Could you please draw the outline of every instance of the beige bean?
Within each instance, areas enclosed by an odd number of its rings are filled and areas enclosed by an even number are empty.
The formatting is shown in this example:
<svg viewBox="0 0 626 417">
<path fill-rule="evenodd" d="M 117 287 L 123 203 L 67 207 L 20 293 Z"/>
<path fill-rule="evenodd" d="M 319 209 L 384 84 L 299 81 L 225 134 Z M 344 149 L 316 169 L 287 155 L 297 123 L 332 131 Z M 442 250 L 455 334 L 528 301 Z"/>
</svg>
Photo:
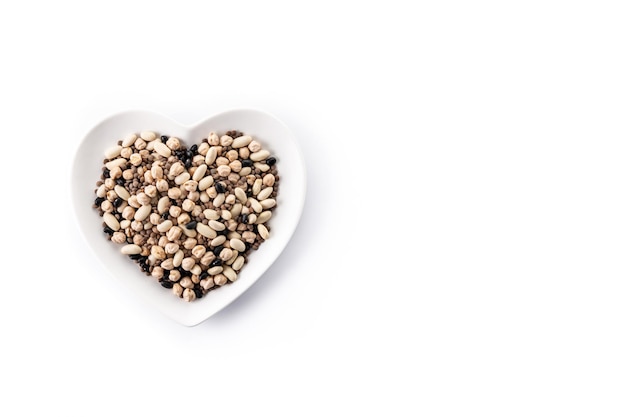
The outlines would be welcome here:
<svg viewBox="0 0 626 417">
<path fill-rule="evenodd" d="M 231 267 L 229 266 L 225 266 L 222 272 L 223 275 L 227 277 L 229 281 L 233 282 L 237 280 L 238 276 L 236 271 Z"/>
<path fill-rule="evenodd" d="M 124 245 L 121 249 L 121 253 L 127 255 L 132 255 L 139 254 L 142 252 L 142 248 L 138 245 L 132 244 L 126 244 L 128 245 Z"/>
<path fill-rule="evenodd" d="M 211 228 L 208 226 L 202 223 L 198 223 L 196 227 L 197 232 L 201 234 L 203 236 L 210 239 L 214 239 L 217 235 L 216 231 Z"/>
<path fill-rule="evenodd" d="M 148 217 L 151 212 L 152 207 L 149 205 L 142 205 L 136 212 L 134 218 L 137 221 L 143 221 Z"/>
<path fill-rule="evenodd" d="M 156 226 L 158 231 L 161 233 L 165 233 L 166 232 L 173 226 L 173 222 L 170 220 L 166 220 Z"/>
<path fill-rule="evenodd" d="M 259 213 L 263 211 L 262 207 L 259 202 L 255 199 L 251 197 L 247 199 L 250 204 L 251 209 L 252 208 L 254 212 Z"/>
<path fill-rule="evenodd" d="M 260 179 L 255 179 L 255 180 L 252 186 L 252 193 L 255 197 L 261 190 L 262 184 L 262 180 L 259 178 Z"/>
<path fill-rule="evenodd" d="M 221 231 L 225 229 L 226 227 L 224 224 L 216 220 L 209 220 L 209 227 L 216 231 Z"/>
<path fill-rule="evenodd" d="M 162 214 L 166 212 L 168 209 L 170 205 L 170 201 L 168 197 L 166 196 L 162 196 L 158 201 L 157 205 L 157 209 L 158 213 Z"/>
<path fill-rule="evenodd" d="M 263 211 L 258 217 L 255 223 L 258 224 L 262 224 L 266 222 L 271 218 L 272 214 L 272 212 L 270 211 Z"/>
<path fill-rule="evenodd" d="M 234 249 L 241 253 L 245 252 L 246 248 L 245 243 L 238 239 L 231 239 L 229 242 L 232 249 Z"/>
<path fill-rule="evenodd" d="M 193 174 L 192 179 L 197 182 L 198 182 L 203 178 L 206 173 L 208 168 L 206 164 L 202 164 L 196 168 Z"/>
<path fill-rule="evenodd" d="M 115 167 L 120 167 L 120 168 L 126 164 L 127 162 L 128 161 L 124 158 L 118 158 L 116 159 L 115 159 L 106 163 L 105 166 L 108 170 L 112 170 Z"/>
<path fill-rule="evenodd" d="M 131 133 L 124 137 L 124 138 L 122 141 L 122 147 L 129 147 L 132 145 L 133 145 L 137 138 L 136 134 Z"/>
<path fill-rule="evenodd" d="M 210 246 L 216 247 L 222 245 L 226 240 L 226 236 L 222 235 L 219 235 L 210 242 Z"/>
<path fill-rule="evenodd" d="M 160 141 L 155 141 L 154 144 L 154 150 L 160 155 L 168 159 L 171 155 L 171 149 L 165 144 Z"/>
<path fill-rule="evenodd" d="M 104 154 L 106 159 L 111 159 L 115 158 L 120 155 L 122 148 L 122 146 L 116 145 L 111 147 L 110 147 L 105 150 Z"/>
<path fill-rule="evenodd" d="M 115 191 L 118 196 L 124 200 L 126 200 L 126 201 L 130 198 L 130 194 L 126 189 L 126 188 L 120 185 L 116 185 L 114 188 Z"/>
<path fill-rule="evenodd" d="M 224 203 L 225 199 L 225 194 L 223 193 L 219 193 L 215 198 L 213 201 L 214 208 L 215 207 L 219 207 Z"/>
<path fill-rule="evenodd" d="M 243 266 L 245 262 L 245 259 L 242 255 L 238 256 L 232 264 L 231 266 L 235 271 L 239 271 Z"/>
<path fill-rule="evenodd" d="M 234 191 L 234 193 L 236 197 L 242 204 L 246 204 L 247 198 L 247 196 L 245 192 L 242 188 L 238 187 L 236 187 Z"/>
<path fill-rule="evenodd" d="M 234 139 L 231 145 L 232 147 L 236 149 L 244 147 L 248 145 L 249 145 L 252 140 L 252 137 L 248 135 L 244 135 Z"/>
<path fill-rule="evenodd" d="M 204 215 L 206 219 L 211 220 L 216 220 L 220 218 L 220 217 L 219 213 L 215 210 L 211 209 L 206 209 L 203 211 L 203 215 Z"/>
<path fill-rule="evenodd" d="M 260 202 L 261 206 L 266 210 L 271 208 L 275 206 L 276 204 L 276 200 L 274 199 L 269 199 L 269 198 Z"/>
<path fill-rule="evenodd" d="M 256 226 L 259 234 L 263 240 L 267 240 L 269 237 L 269 232 L 265 225 L 261 224 L 260 224 Z"/>
<path fill-rule="evenodd" d="M 184 254 L 182 250 L 178 250 L 174 255 L 173 260 L 173 266 L 177 268 L 177 267 L 181 266 L 182 262 L 182 261 L 184 258 Z"/>
<path fill-rule="evenodd" d="M 190 174 L 188 172 L 184 172 L 176 176 L 174 180 L 175 184 L 180 185 L 181 185 L 187 181 L 191 178 Z"/>
<path fill-rule="evenodd" d="M 184 289 L 182 296 L 183 300 L 187 301 L 185 302 L 190 302 L 195 300 L 196 298 L 195 292 L 192 289 L 188 288 L 186 289 Z"/>
<path fill-rule="evenodd" d="M 270 166 L 267 164 L 266 164 L 259 162 L 255 162 L 254 165 L 255 168 L 258 169 L 263 172 L 266 172 L 270 170 Z"/>
<path fill-rule="evenodd" d="M 198 190 L 203 191 L 207 189 L 213 185 L 214 181 L 213 177 L 209 175 L 201 179 L 198 184 Z"/>
<path fill-rule="evenodd" d="M 220 273 L 223 271 L 223 267 L 221 266 L 215 266 L 213 267 L 208 269 L 207 271 L 209 274 L 210 275 L 215 275 Z"/>
<path fill-rule="evenodd" d="M 217 156 L 217 149 L 214 147 L 210 147 L 207 152 L 205 159 L 205 163 L 208 165 L 212 165 L 215 161 Z"/>
<path fill-rule="evenodd" d="M 265 188 L 264 188 L 258 193 L 256 197 L 258 201 L 260 201 L 264 200 L 269 197 L 272 193 L 273 191 L 273 187 L 267 187 Z"/>
<path fill-rule="evenodd" d="M 106 225 L 114 231 L 118 231 L 120 229 L 120 225 L 119 222 L 116 217 L 112 214 L 108 212 L 103 214 L 103 219 Z"/>
<path fill-rule="evenodd" d="M 154 132 L 150 131 L 142 131 L 140 135 L 141 138 L 147 141 L 152 141 L 156 139 L 156 135 Z"/>
<path fill-rule="evenodd" d="M 250 159 L 255 162 L 261 161 L 266 159 L 270 156 L 270 152 L 267 150 L 260 150 L 255 152 L 254 152 L 250 155 L 249 159 Z"/>
</svg>

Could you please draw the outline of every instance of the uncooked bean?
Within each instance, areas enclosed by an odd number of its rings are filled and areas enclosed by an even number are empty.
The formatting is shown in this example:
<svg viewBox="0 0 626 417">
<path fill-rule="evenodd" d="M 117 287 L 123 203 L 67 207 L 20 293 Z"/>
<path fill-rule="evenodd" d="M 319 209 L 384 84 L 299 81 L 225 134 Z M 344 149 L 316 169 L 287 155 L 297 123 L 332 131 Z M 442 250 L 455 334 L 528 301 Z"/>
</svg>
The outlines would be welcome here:
<svg viewBox="0 0 626 417">
<path fill-rule="evenodd" d="M 155 141 L 154 144 L 154 150 L 160 155 L 166 158 L 170 157 L 171 155 L 171 149 L 165 144 L 159 141 Z"/>
<path fill-rule="evenodd" d="M 275 205 L 276 207 L 276 200 L 274 199 L 269 199 L 269 198 L 260 202 L 261 206 L 266 210 L 273 208 Z"/>
<path fill-rule="evenodd" d="M 105 223 L 108 227 L 114 231 L 118 231 L 120 229 L 120 225 L 119 222 L 116 217 L 112 214 L 107 212 L 102 215 L 103 219 Z"/>
<path fill-rule="evenodd" d="M 242 268 L 245 262 L 245 259 L 242 255 L 238 256 L 232 264 L 231 266 L 233 270 L 238 271 Z"/>
<path fill-rule="evenodd" d="M 203 236 L 207 238 L 212 239 L 216 237 L 217 235 L 216 231 L 211 228 L 208 226 L 202 223 L 198 223 L 196 227 L 197 232 L 201 234 Z"/>
<path fill-rule="evenodd" d="M 130 194 L 124 187 L 120 185 L 116 185 L 114 188 L 115 191 L 118 196 L 124 200 L 126 200 L 126 201 L 130 198 Z"/>
<path fill-rule="evenodd" d="M 206 174 L 208 168 L 206 164 L 201 164 L 203 165 L 198 166 L 194 172 L 192 178 L 194 181 L 198 182 L 202 179 L 203 179 L 205 174 Z"/>
<path fill-rule="evenodd" d="M 139 254 L 142 252 L 142 248 L 138 245 L 132 244 L 127 244 L 121 248 L 121 253 L 127 255 L 134 255 Z"/>
<path fill-rule="evenodd" d="M 142 221 L 146 219 L 149 215 L 151 213 L 152 207 L 149 205 L 142 205 L 136 212 L 134 218 L 137 221 Z"/>
<path fill-rule="evenodd" d="M 105 150 L 105 158 L 110 159 L 116 158 L 116 157 L 120 155 L 122 148 L 122 146 L 116 145 Z"/>
<path fill-rule="evenodd" d="M 265 240 L 267 240 L 269 237 L 269 232 L 265 225 L 261 224 L 259 224 L 258 226 L 257 224 L 257 229 L 260 236 Z"/>
<path fill-rule="evenodd" d="M 245 243 L 238 239 L 231 239 L 229 242 L 232 249 L 234 249 L 241 253 L 245 252 L 246 248 Z"/>
<path fill-rule="evenodd" d="M 250 155 L 249 159 L 256 162 L 261 161 L 266 159 L 270 156 L 270 152 L 267 150 L 260 150 L 256 152 L 254 152 Z"/>
<path fill-rule="evenodd" d="M 205 163 L 208 165 L 212 165 L 215 161 L 217 156 L 217 149 L 214 147 L 210 147 L 207 152 L 205 159 Z"/>
<path fill-rule="evenodd" d="M 173 225 L 172 221 L 170 220 L 166 220 L 161 223 L 157 225 L 157 229 L 160 233 L 164 233 L 168 231 Z"/>
<path fill-rule="evenodd" d="M 237 149 L 237 148 L 241 148 L 248 145 L 252 140 L 252 137 L 248 135 L 244 135 L 234 139 L 231 145 L 233 149 L 234 148 Z"/>
<path fill-rule="evenodd" d="M 256 197 L 258 201 L 260 201 L 264 200 L 269 197 L 272 193 L 273 191 L 273 187 L 266 187 L 259 192 Z"/>
<path fill-rule="evenodd" d="M 224 224 L 218 221 L 214 220 L 209 220 L 209 227 L 216 231 L 221 231 L 225 229 L 226 228 Z"/>
<path fill-rule="evenodd" d="M 272 214 L 272 212 L 270 211 L 263 211 L 257 218 L 256 222 L 254 223 L 258 224 L 262 224 L 266 222 L 271 218 Z"/>
</svg>

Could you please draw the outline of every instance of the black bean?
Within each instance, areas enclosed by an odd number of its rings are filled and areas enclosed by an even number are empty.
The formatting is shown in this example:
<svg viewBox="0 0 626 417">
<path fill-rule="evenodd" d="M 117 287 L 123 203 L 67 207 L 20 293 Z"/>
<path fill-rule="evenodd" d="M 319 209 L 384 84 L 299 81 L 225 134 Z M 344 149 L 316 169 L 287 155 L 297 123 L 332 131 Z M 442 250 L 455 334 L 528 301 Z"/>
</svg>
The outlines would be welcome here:
<svg viewBox="0 0 626 417">
<path fill-rule="evenodd" d="M 118 197 L 114 200 L 113 205 L 114 207 L 118 207 L 125 201 L 120 197 Z"/>
<path fill-rule="evenodd" d="M 201 290 L 196 288 L 193 290 L 195 294 L 197 299 L 199 299 L 203 297 L 203 294 Z"/>
<path fill-rule="evenodd" d="M 120 177 L 121 178 L 116 179 L 116 184 L 122 186 L 126 185 L 125 184 L 125 182 L 124 178 Z"/>
<path fill-rule="evenodd" d="M 224 249 L 224 246 L 222 245 L 220 245 L 213 249 L 213 251 L 214 255 L 219 256 L 220 252 Z"/>
<path fill-rule="evenodd" d="M 132 255 L 128 255 L 130 259 L 134 260 L 138 260 L 142 258 L 143 257 L 139 254 L 130 254 Z"/>
<path fill-rule="evenodd" d="M 252 167 L 253 165 L 253 161 L 249 159 L 245 159 L 243 160 L 242 161 L 242 167 Z"/>
<path fill-rule="evenodd" d="M 220 266 L 222 265 L 222 261 L 221 258 L 218 257 L 210 263 L 210 267 Z"/>
<path fill-rule="evenodd" d="M 218 193 L 224 193 L 226 190 L 226 188 L 224 184 L 220 182 L 218 182 L 215 184 L 215 188 Z"/>
<path fill-rule="evenodd" d="M 191 230 L 195 229 L 196 225 L 197 225 L 197 221 L 193 220 L 184 225 L 187 230 Z"/>
<path fill-rule="evenodd" d="M 161 282 L 161 286 L 165 287 L 163 288 L 171 289 L 173 286 L 173 282 L 172 282 L 168 280 L 164 280 Z"/>
<path fill-rule="evenodd" d="M 169 138 L 167 136 L 163 135 L 160 139 L 161 139 L 162 143 L 166 143 L 166 142 Z"/>
<path fill-rule="evenodd" d="M 197 144 L 195 144 L 191 146 L 189 150 L 190 150 L 192 156 L 196 154 L 198 149 L 198 148 Z"/>
<path fill-rule="evenodd" d="M 248 223 L 248 214 L 242 214 L 241 217 L 241 223 L 246 224 Z"/>
<path fill-rule="evenodd" d="M 115 232 L 108 226 L 105 226 L 103 230 L 104 230 L 104 232 L 110 235 L 111 235 Z"/>
<path fill-rule="evenodd" d="M 207 271 L 205 271 L 201 273 L 199 277 L 200 280 L 206 279 L 209 275 Z"/>
<path fill-rule="evenodd" d="M 105 199 L 101 197 L 99 197 L 95 199 L 95 202 L 96 206 L 100 206 Z"/>
<path fill-rule="evenodd" d="M 163 213 L 162 216 L 163 219 L 166 220 L 169 218 L 169 211 L 167 211 Z"/>
<path fill-rule="evenodd" d="M 192 165 L 192 161 L 189 157 L 189 159 L 185 159 L 184 162 L 185 168 L 189 169 Z"/>
<path fill-rule="evenodd" d="M 102 174 L 104 178 L 109 178 L 110 176 L 110 172 L 109 170 L 105 168 L 105 169 Z"/>
<path fill-rule="evenodd" d="M 221 235 L 227 236 L 230 232 L 231 231 L 226 228 L 224 230 L 218 231 L 216 232 L 218 236 Z"/>
<path fill-rule="evenodd" d="M 163 269 L 163 277 L 164 279 L 168 279 L 170 274 L 170 271 L 165 269 Z"/>
<path fill-rule="evenodd" d="M 266 164 L 270 166 L 274 166 L 277 161 L 275 157 L 270 157 L 266 159 Z"/>
</svg>

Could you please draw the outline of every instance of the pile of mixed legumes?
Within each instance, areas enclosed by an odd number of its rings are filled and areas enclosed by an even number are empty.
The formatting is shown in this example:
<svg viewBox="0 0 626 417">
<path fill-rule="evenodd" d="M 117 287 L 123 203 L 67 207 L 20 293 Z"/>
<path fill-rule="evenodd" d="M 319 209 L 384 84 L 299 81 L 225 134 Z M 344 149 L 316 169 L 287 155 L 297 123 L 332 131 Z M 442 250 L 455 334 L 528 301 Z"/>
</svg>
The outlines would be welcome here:
<svg viewBox="0 0 626 417">
<path fill-rule="evenodd" d="M 178 138 L 158 135 L 150 130 L 138 134 L 131 134 L 106 151 L 101 178 L 97 183 L 96 196 L 94 207 L 103 219 L 102 227 L 108 239 L 121 246 L 121 253 L 135 261 L 146 274 L 155 278 L 164 288 L 171 289 L 175 295 L 189 301 L 203 297 L 206 293 L 236 280 L 251 250 L 256 249 L 269 235 L 268 222 L 276 205 L 279 178 L 274 157 L 250 136 L 237 131 L 229 131 L 220 136 L 213 132 L 198 145 L 185 147 Z"/>
</svg>

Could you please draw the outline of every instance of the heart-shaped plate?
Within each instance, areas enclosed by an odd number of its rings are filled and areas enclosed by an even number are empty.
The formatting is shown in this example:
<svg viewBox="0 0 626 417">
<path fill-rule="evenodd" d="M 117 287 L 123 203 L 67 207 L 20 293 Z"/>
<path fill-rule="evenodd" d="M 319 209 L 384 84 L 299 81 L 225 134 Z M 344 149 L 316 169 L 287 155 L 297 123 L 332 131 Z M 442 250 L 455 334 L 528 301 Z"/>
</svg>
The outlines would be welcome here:
<svg viewBox="0 0 626 417">
<path fill-rule="evenodd" d="M 257 281 L 278 257 L 287 245 L 297 226 L 303 209 L 306 192 L 306 174 L 303 156 L 293 135 L 286 125 L 271 114 L 253 109 L 238 109 L 217 114 L 191 126 L 185 126 L 163 115 L 148 111 L 127 111 L 113 115 L 95 126 L 84 138 L 76 151 L 71 178 L 71 190 L 74 209 L 80 231 L 96 257 L 110 274 L 119 279 L 139 298 L 154 306 L 168 317 L 186 326 L 194 326 L 209 318 L 235 300 Z M 280 189 L 271 222 L 271 237 L 251 253 L 236 282 L 210 292 L 201 299 L 188 303 L 172 295 L 170 291 L 163 288 L 152 278 L 141 272 L 137 265 L 120 252 L 120 247 L 106 239 L 101 228 L 102 219 L 93 207 L 94 190 L 102 172 L 104 151 L 128 134 L 147 130 L 160 134 L 179 137 L 186 146 L 200 143 L 211 131 L 218 132 L 237 130 L 253 137 L 277 158 L 280 178 Z"/>
</svg>

